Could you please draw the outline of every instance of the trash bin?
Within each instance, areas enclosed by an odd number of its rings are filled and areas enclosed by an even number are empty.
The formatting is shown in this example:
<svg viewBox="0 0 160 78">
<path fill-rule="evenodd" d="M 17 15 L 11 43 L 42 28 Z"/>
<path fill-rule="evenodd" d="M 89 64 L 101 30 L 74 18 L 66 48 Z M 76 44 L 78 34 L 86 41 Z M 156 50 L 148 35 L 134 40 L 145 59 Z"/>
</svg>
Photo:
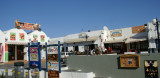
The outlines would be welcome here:
<svg viewBox="0 0 160 78">
<path fill-rule="evenodd" d="M 14 64 L 14 68 L 12 72 L 13 72 L 13 78 L 24 78 L 24 62 L 15 62 Z"/>
</svg>

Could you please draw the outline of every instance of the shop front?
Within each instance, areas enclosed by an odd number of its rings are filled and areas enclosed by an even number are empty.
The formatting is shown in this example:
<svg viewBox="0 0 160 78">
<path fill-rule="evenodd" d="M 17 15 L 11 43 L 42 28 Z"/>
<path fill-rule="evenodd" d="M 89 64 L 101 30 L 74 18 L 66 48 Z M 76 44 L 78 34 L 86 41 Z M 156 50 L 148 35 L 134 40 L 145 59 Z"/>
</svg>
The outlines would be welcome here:
<svg viewBox="0 0 160 78">
<path fill-rule="evenodd" d="M 5 43 L 6 48 L 6 52 L 7 52 L 5 59 L 6 57 L 6 61 L 19 60 L 24 60 L 24 56 L 27 56 L 27 52 L 24 51 L 24 49 L 28 43 L 29 41 L 28 40 L 28 36 L 26 32 L 24 30 L 20 29 L 12 29 L 4 32 L 5 34 L 5 38 L 6 42 L 5 40 L 6 45 Z"/>
</svg>

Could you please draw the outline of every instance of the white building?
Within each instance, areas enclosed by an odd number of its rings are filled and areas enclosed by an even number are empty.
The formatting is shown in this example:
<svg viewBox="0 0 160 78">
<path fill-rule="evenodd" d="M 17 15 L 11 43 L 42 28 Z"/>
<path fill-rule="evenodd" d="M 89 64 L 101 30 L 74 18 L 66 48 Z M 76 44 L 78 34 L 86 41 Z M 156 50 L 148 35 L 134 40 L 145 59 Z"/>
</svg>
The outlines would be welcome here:
<svg viewBox="0 0 160 78">
<path fill-rule="evenodd" d="M 102 30 L 87 32 L 83 32 L 81 33 L 68 35 L 63 37 L 55 38 L 51 39 L 50 44 L 55 44 L 59 42 L 57 41 L 61 41 L 62 45 L 63 43 L 62 51 L 76 51 L 83 52 L 88 49 L 91 50 L 97 48 L 98 48 L 102 51 L 105 51 L 110 46 L 112 48 L 112 52 L 119 53 L 123 54 L 124 52 L 128 52 L 132 50 L 136 51 L 140 50 L 141 52 L 145 51 L 144 52 L 148 51 L 148 39 L 147 41 L 148 36 L 147 27 L 143 25 L 142 26 L 138 26 L 125 28 L 110 30 L 105 26 L 104 25 L 104 29 Z"/>
<path fill-rule="evenodd" d="M 0 31 L 0 63 L 3 62 L 5 62 L 5 36 L 1 30 Z"/>
<path fill-rule="evenodd" d="M 74 34 L 63 36 L 65 37 L 54 38 L 50 40 L 50 44 L 57 44 L 59 40 L 61 43 L 62 45 L 63 43 L 62 51 L 75 51 L 84 52 L 87 48 L 91 50 L 92 49 L 99 47 L 100 47 L 100 36 L 103 31 L 104 30 L 100 30 L 96 31 L 93 31 L 85 32 Z"/>
<path fill-rule="evenodd" d="M 152 22 L 148 22 L 147 24 L 148 28 L 148 34 L 149 48 L 149 52 L 152 53 L 158 53 L 158 46 L 157 45 L 158 41 L 157 30 L 156 23 L 156 19 L 155 20 L 154 18 Z M 160 30 L 160 25 L 159 26 L 159 32 Z M 160 24 L 160 22 L 158 23 Z"/>
<path fill-rule="evenodd" d="M 9 31 L 4 31 L 5 39 L 5 60 L 6 62 L 14 60 L 28 60 L 28 47 L 25 47 L 29 44 L 27 43 L 36 42 L 40 42 L 42 46 L 43 45 L 44 45 L 46 41 L 48 44 L 49 37 L 47 37 L 47 35 L 42 31 L 40 31 L 36 30 L 28 34 L 22 29 L 12 28 L 14 29 L 7 30 Z M 46 57 L 44 49 L 42 47 L 41 52 L 41 58 L 44 59 L 45 59 L 45 55 Z"/>
</svg>

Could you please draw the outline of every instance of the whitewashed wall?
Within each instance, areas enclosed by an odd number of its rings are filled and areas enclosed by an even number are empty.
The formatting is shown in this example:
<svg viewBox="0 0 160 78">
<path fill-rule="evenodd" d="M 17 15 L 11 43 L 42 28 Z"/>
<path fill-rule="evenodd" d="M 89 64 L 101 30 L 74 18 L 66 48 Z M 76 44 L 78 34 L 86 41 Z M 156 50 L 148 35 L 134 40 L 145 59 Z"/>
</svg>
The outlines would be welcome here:
<svg viewBox="0 0 160 78">
<path fill-rule="evenodd" d="M 4 32 L 5 36 L 6 40 L 7 39 L 6 43 L 9 42 L 24 42 L 28 43 L 29 41 L 27 33 L 23 30 L 22 29 L 18 29 L 14 28 L 15 29 L 11 29 L 9 30 Z M 10 40 L 10 34 L 11 32 L 16 33 L 16 40 Z M 21 41 L 19 35 L 19 33 L 24 33 L 24 41 Z"/>
<path fill-rule="evenodd" d="M 3 49 L 3 53 L 2 60 L 0 60 L 0 62 L 5 62 L 5 37 L 4 33 L 0 30 L 0 43 L 2 43 Z"/>
</svg>

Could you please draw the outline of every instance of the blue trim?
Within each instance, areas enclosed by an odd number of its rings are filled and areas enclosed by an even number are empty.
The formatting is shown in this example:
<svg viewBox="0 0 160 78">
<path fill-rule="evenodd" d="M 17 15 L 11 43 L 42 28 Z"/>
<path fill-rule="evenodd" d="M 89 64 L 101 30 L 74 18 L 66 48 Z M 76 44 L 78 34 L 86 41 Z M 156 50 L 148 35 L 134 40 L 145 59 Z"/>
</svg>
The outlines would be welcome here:
<svg viewBox="0 0 160 78">
<path fill-rule="evenodd" d="M 48 72 L 48 64 L 47 61 L 48 63 L 47 58 L 47 42 L 45 43 L 46 55 L 46 72 Z"/>
<path fill-rule="evenodd" d="M 28 43 L 28 60 L 29 64 L 28 62 L 29 66 L 29 71 L 30 69 L 30 43 Z"/>
<path fill-rule="evenodd" d="M 39 61 L 39 71 L 41 71 L 41 55 L 40 48 L 41 46 L 39 41 L 38 44 L 38 49 Z"/>
<path fill-rule="evenodd" d="M 59 61 L 59 73 L 61 73 L 61 58 L 60 45 L 60 41 L 58 41 L 58 49 Z"/>
</svg>

